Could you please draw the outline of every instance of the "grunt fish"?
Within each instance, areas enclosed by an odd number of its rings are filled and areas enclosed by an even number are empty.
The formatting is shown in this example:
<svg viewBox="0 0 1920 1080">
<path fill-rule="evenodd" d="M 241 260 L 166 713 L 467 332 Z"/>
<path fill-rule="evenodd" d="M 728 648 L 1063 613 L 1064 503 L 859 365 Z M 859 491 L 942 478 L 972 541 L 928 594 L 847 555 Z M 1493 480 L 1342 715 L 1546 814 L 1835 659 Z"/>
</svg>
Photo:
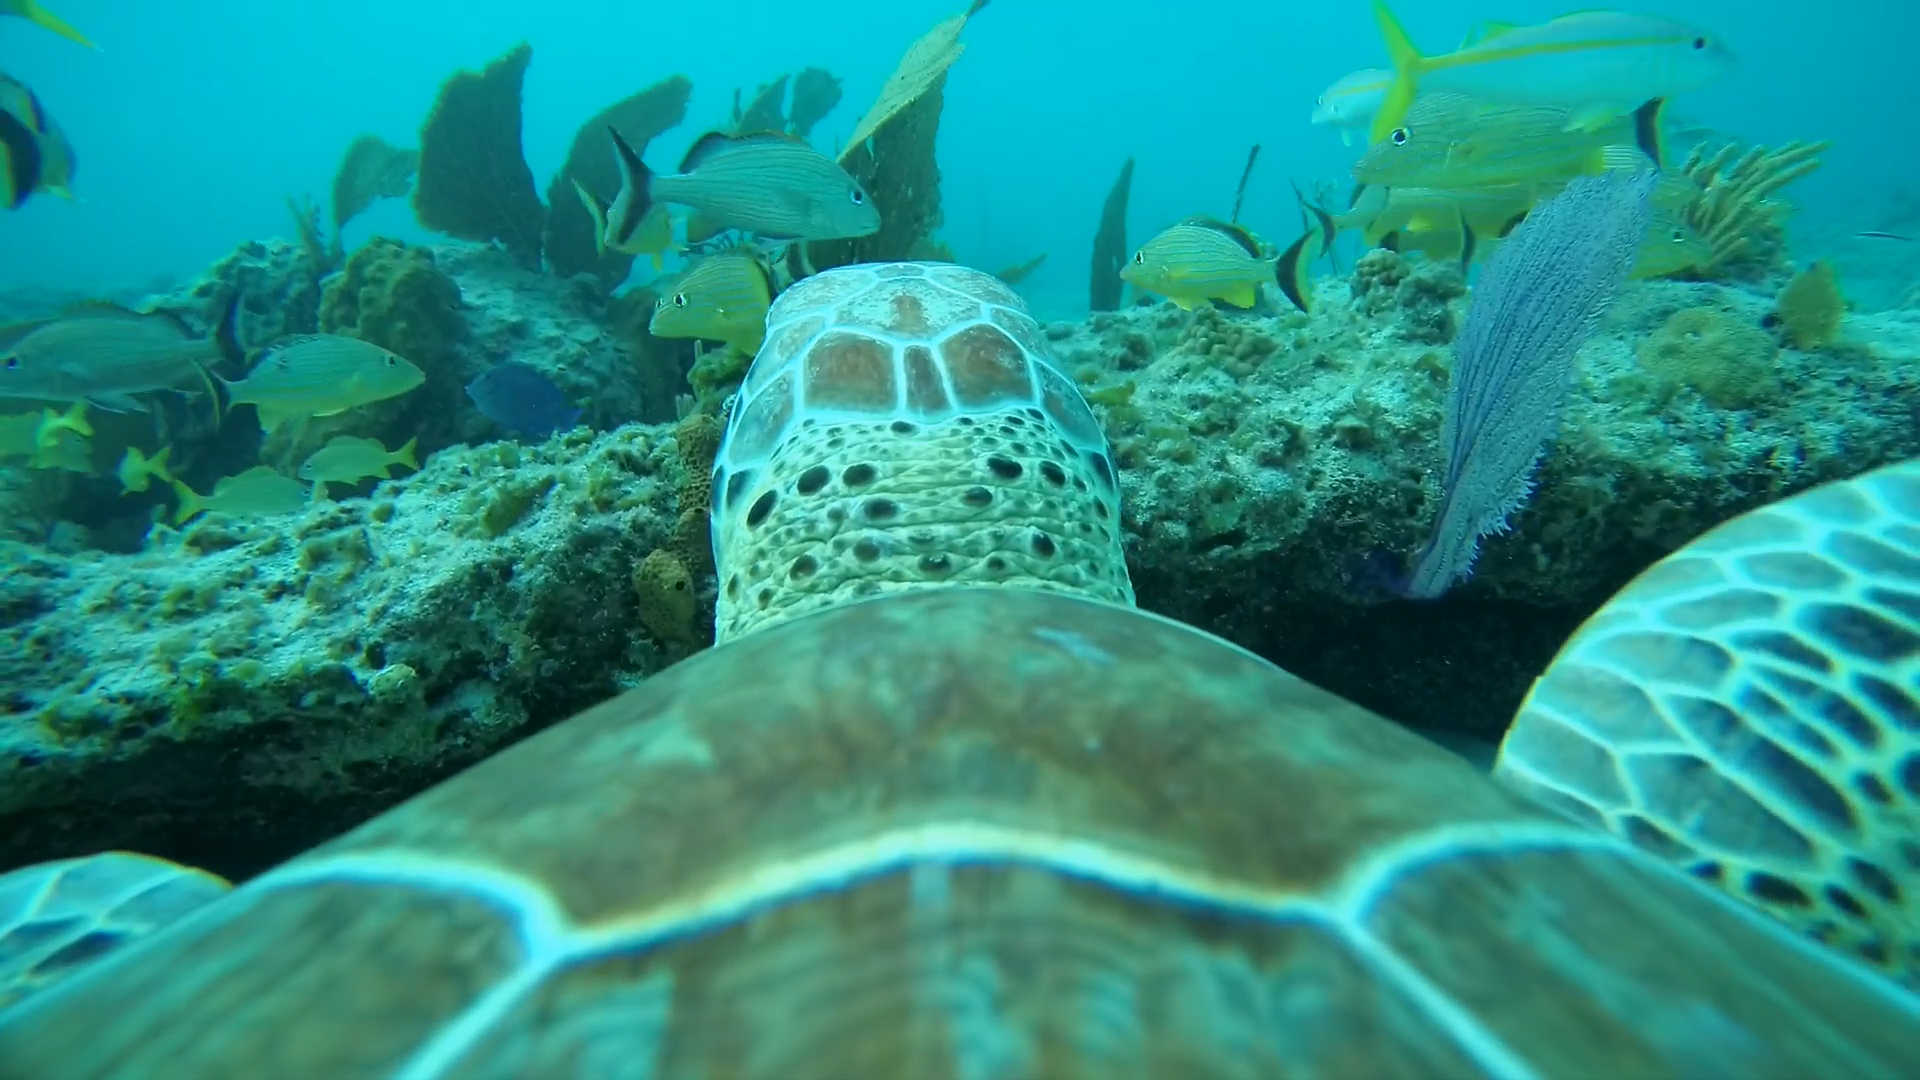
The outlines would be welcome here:
<svg viewBox="0 0 1920 1080">
<path fill-rule="evenodd" d="M 417 437 L 410 439 L 398 450 L 390 451 L 377 439 L 341 435 L 335 437 L 305 460 L 297 471 L 298 478 L 313 484 L 313 500 L 317 502 L 327 499 L 327 484 L 333 482 L 353 484 L 369 477 L 389 478 L 391 465 L 403 465 L 413 472 L 419 468 L 415 458 Z"/>
<path fill-rule="evenodd" d="M 1364 132 L 1369 128 L 1393 78 L 1392 70 L 1370 68 L 1353 72 L 1336 81 L 1318 96 L 1311 120 L 1314 125 L 1331 125 L 1340 131 L 1343 144 L 1350 144 L 1354 130 Z"/>
<path fill-rule="evenodd" d="M 74 161 L 72 147 L 32 90 L 14 78 L 0 73 L 0 206 L 17 210 L 31 195 L 42 192 L 70 199 Z"/>
<path fill-rule="evenodd" d="M 798 138 L 770 132 L 731 136 L 715 132 L 701 137 L 687 153 L 677 174 L 654 174 L 615 128 L 608 126 L 622 174 L 621 190 L 608 209 L 608 224 L 640 219 L 657 203 L 672 203 L 693 209 L 709 229 L 736 229 L 774 240 L 824 240 L 867 236 L 879 230 L 881 217 L 863 188 L 839 165 Z"/>
<path fill-rule="evenodd" d="M 239 474 L 218 480 L 211 494 L 201 496 L 178 479 L 171 482 L 179 500 L 174 519 L 175 526 L 182 525 L 202 512 L 217 512 L 236 517 L 264 516 L 298 511 L 307 503 L 310 494 L 302 484 L 260 464 Z"/>
<path fill-rule="evenodd" d="M 614 216 L 613 206 L 595 195 L 576 179 L 573 183 L 577 194 L 593 221 L 597 255 L 612 250 L 635 256 L 649 257 L 656 272 L 662 268 L 665 253 L 674 247 L 673 221 L 665 203 L 655 204 L 637 217 L 630 213 L 635 203 L 631 201 L 621 206 L 621 217 Z"/>
<path fill-rule="evenodd" d="M 1191 218 L 1164 231 L 1147 241 L 1121 270 L 1121 277 L 1138 288 L 1165 295 L 1183 310 L 1193 310 L 1216 300 L 1244 309 L 1254 307 L 1262 284 L 1288 284 L 1277 279 L 1283 270 L 1292 273 L 1294 263 L 1306 252 L 1302 244 L 1290 249 L 1277 261 L 1264 255 L 1256 238 L 1238 226 L 1205 218 Z"/>
<path fill-rule="evenodd" d="M 123 485 L 123 494 L 146 491 L 154 478 L 170 486 L 175 481 L 167 466 L 171 447 L 164 447 L 150 458 L 145 456 L 137 447 L 129 446 L 116 470 L 116 476 Z"/>
<path fill-rule="evenodd" d="M 769 269 L 757 255 L 744 251 L 723 251 L 697 261 L 670 286 L 671 291 L 658 298 L 648 329 L 656 337 L 680 339 L 689 338 L 719 341 L 749 355 L 757 353 L 764 339 L 766 315 L 776 290 Z"/>
<path fill-rule="evenodd" d="M 1573 176 L 1597 174 L 1609 168 L 1608 146 L 1635 145 L 1657 168 L 1663 164 L 1664 152 L 1658 127 L 1664 101 L 1652 100 L 1627 117 L 1593 131 L 1566 130 L 1566 110 L 1561 107 L 1493 104 L 1447 91 L 1424 94 L 1406 115 L 1405 122 L 1369 148 L 1353 166 L 1352 174 L 1361 184 L 1454 189 L 1570 180 Z"/>
<path fill-rule="evenodd" d="M 0 15 L 19 17 L 85 47 L 97 49 L 98 47 L 61 19 L 48 11 L 35 0 L 0 0 Z"/>
<path fill-rule="evenodd" d="M 244 379 L 235 382 L 222 379 L 233 405 L 254 404 L 263 430 L 271 432 L 289 420 L 332 415 L 411 391 L 425 381 L 424 371 L 406 359 L 362 339 L 318 333 L 285 339 L 261 357 Z"/>
<path fill-rule="evenodd" d="M 108 303 L 83 304 L 23 335 L 0 355 L 0 396 L 59 401 L 85 401 L 112 412 L 147 411 L 147 406 L 132 395 L 162 390 L 183 390 L 208 385 L 206 368 L 224 359 L 238 360 L 243 352 L 234 330 L 238 292 L 230 296 L 212 336 L 194 339 L 176 317 L 164 314 L 142 314 Z"/>
<path fill-rule="evenodd" d="M 1579 11 L 1533 26 L 1496 26 L 1453 53 L 1422 57 L 1384 0 L 1372 0 L 1392 64 L 1393 77 L 1373 121 L 1369 141 L 1378 142 L 1400 125 L 1421 94 L 1427 90 L 1459 92 L 1484 101 L 1565 108 L 1564 129 L 1594 131 L 1632 112 L 1648 101 L 1707 86 L 1733 69 L 1735 58 L 1718 37 L 1686 24 L 1664 18 L 1611 11 Z"/>
</svg>

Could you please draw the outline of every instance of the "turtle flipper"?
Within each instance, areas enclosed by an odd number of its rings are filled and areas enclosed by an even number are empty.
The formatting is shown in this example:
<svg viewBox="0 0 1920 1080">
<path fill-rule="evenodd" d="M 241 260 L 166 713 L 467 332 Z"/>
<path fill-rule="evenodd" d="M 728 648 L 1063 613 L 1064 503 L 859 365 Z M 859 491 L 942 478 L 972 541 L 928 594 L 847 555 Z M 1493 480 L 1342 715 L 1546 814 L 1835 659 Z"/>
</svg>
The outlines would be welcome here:
<svg viewBox="0 0 1920 1080">
<path fill-rule="evenodd" d="M 1920 981 L 1920 458 L 1816 489 L 1728 521 L 1651 567 L 1607 603 L 1574 634 L 1533 687 L 1502 746 L 1495 775 L 1544 802 L 1615 832 L 1817 938 L 1874 964 L 1909 986 Z"/>
<path fill-rule="evenodd" d="M 231 886 L 221 878 L 157 858 L 124 852 L 107 852 L 94 856 L 36 864 L 0 876 L 0 1009 L 5 1009 L 129 943 L 165 927 L 226 892 Z"/>
</svg>

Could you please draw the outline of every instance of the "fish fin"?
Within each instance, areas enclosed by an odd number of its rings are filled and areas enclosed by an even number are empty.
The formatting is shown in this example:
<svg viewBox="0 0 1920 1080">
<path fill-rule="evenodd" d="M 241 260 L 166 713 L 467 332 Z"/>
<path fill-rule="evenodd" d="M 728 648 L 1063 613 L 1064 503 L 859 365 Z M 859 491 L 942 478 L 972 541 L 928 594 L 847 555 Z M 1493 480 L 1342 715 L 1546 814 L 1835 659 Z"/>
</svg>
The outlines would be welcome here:
<svg viewBox="0 0 1920 1080">
<path fill-rule="evenodd" d="M 256 404 L 257 419 L 263 431 L 268 434 L 272 434 L 284 423 L 288 416 L 263 404 Z"/>
<path fill-rule="evenodd" d="M 1311 294 L 1307 269 L 1313 257 L 1308 251 L 1308 246 L 1316 234 L 1310 230 L 1302 235 L 1279 256 L 1275 264 L 1276 281 L 1281 291 L 1296 308 L 1304 313 L 1310 312 Z"/>
<path fill-rule="evenodd" d="M 1167 297 L 1182 311 L 1193 311 L 1207 305 L 1208 301 L 1183 295 L 1176 295 Z"/>
<path fill-rule="evenodd" d="M 1 173 L 0 204 L 10 209 L 18 209 L 39 186 L 44 160 L 37 137 L 22 121 L 7 110 L 0 110 L 0 154 L 4 154 L 6 169 Z"/>
<path fill-rule="evenodd" d="M 1256 284 L 1248 283 L 1229 289 L 1219 298 L 1225 302 L 1243 310 L 1252 308 L 1258 301 L 1258 292 Z"/>
<path fill-rule="evenodd" d="M 1417 93 L 1417 82 L 1423 59 L 1412 43 L 1403 26 L 1382 0 L 1373 0 L 1373 11 L 1382 33 L 1394 73 L 1370 127 L 1369 142 L 1376 143 L 1388 136 L 1403 120 Z"/>
<path fill-rule="evenodd" d="M 404 465 L 413 471 L 418 471 L 419 467 L 415 455 L 417 447 L 417 436 L 413 436 L 392 455 L 392 462 Z"/>
<path fill-rule="evenodd" d="M 1387 232 L 1379 238 L 1378 247 L 1385 250 L 1399 252 L 1402 246 L 1400 233 L 1396 230 Z"/>
<path fill-rule="evenodd" d="M 576 177 L 572 183 L 579 199 L 593 221 L 596 256 L 604 256 L 605 252 L 606 219 L 609 209 L 608 205 L 586 188 Z"/>
<path fill-rule="evenodd" d="M 58 417 L 58 426 L 66 428 L 86 437 L 93 437 L 94 431 L 86 416 L 87 402 L 83 400 L 72 403 L 67 411 Z"/>
<path fill-rule="evenodd" d="M 1460 211 L 1458 223 L 1461 237 L 1461 247 L 1459 263 L 1462 276 L 1466 275 L 1472 263 L 1478 243 L 1477 234 L 1466 218 L 1464 211 Z"/>
<path fill-rule="evenodd" d="M 608 128 L 616 154 L 616 159 L 621 174 L 623 191 L 631 191 L 628 210 L 636 222 L 652 207 L 651 184 L 653 175 L 642 159 L 610 123 Z"/>
<path fill-rule="evenodd" d="M 1661 131 L 1661 124 L 1666 106 L 1666 98 L 1653 98 L 1634 111 L 1635 144 L 1651 161 L 1656 169 L 1664 169 L 1666 155 L 1664 141 Z"/>
<path fill-rule="evenodd" d="M 761 142 L 778 142 L 795 144 L 811 148 L 811 144 L 805 139 L 779 131 L 762 131 L 732 135 L 719 131 L 710 131 L 698 138 L 687 151 L 679 165 L 680 174 L 692 172 L 707 158 L 716 152 L 735 145 L 749 145 Z"/>
<path fill-rule="evenodd" d="M 1584 105 L 1571 110 L 1562 130 L 1590 133 L 1596 132 L 1627 111 L 1614 102 L 1603 102 Z"/>
<path fill-rule="evenodd" d="M 13 6 L 16 13 L 30 22 L 57 35 L 88 48 L 98 50 L 98 46 L 92 42 L 63 20 L 48 11 L 35 0 L 17 0 Z"/>
<path fill-rule="evenodd" d="M 89 394 L 85 400 L 95 407 L 114 413 L 138 412 L 145 413 L 150 411 L 147 405 L 129 394 L 118 392 L 102 392 Z"/>
<path fill-rule="evenodd" d="M 144 471 L 149 475 L 170 483 L 174 480 L 167 463 L 170 456 L 171 446 L 164 446 L 155 454 L 145 460 Z"/>
<path fill-rule="evenodd" d="M 1499 229 L 1497 235 L 1503 239 L 1510 235 L 1528 216 L 1529 211 L 1522 211 L 1509 218 Z"/>
<path fill-rule="evenodd" d="M 316 504 L 327 502 L 328 498 L 326 481 L 316 479 L 312 484 L 311 501 Z"/>
<path fill-rule="evenodd" d="M 688 215 L 686 229 L 688 244 L 699 244 L 726 230 L 726 224 L 715 215 L 696 209 Z"/>
<path fill-rule="evenodd" d="M 181 526 L 206 509 L 204 498 L 176 478 L 172 483 L 178 502 L 174 517 L 174 526 Z"/>
</svg>

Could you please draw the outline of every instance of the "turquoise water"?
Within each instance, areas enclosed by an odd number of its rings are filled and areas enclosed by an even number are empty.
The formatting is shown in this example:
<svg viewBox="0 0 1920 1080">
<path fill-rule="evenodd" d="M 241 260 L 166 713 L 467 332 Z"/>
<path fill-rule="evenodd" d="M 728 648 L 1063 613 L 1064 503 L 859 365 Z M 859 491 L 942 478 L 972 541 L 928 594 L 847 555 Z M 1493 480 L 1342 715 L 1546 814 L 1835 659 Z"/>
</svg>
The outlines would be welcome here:
<svg viewBox="0 0 1920 1080">
<path fill-rule="evenodd" d="M 687 122 L 658 141 L 648 157 L 669 165 L 696 135 L 725 119 L 734 92 L 808 65 L 825 67 L 845 80 L 845 99 L 815 135 L 827 147 L 847 134 L 907 45 L 956 6 L 947 0 L 805 4 L 746 0 L 676 5 L 566 0 L 542 4 L 199 1 L 160 5 L 111 0 L 64 0 L 57 11 L 104 47 L 89 53 L 17 19 L 0 20 L 0 67 L 36 88 L 79 149 L 78 203 L 41 198 L 0 220 L 0 280 L 100 287 L 190 276 L 241 241 L 286 233 L 285 195 L 324 195 L 345 144 L 364 130 L 409 146 L 441 82 L 456 68 L 477 68 L 524 39 L 535 49 L 525 88 L 524 151 L 540 189 L 559 166 L 577 126 L 601 106 L 676 72 L 691 77 L 695 90 Z M 1307 121 L 1316 94 L 1341 74 L 1385 59 L 1365 4 L 1107 2 L 997 0 L 966 29 L 967 54 L 951 72 L 940 135 L 947 241 L 962 261 L 991 270 L 1046 253 L 1051 257 L 1024 289 L 1042 312 L 1066 317 L 1085 307 L 1086 254 L 1102 200 L 1124 158 L 1137 158 L 1128 235 L 1139 237 L 1192 213 L 1226 214 L 1249 144 L 1264 146 L 1244 218 L 1276 240 L 1298 228 L 1287 179 L 1339 178 L 1355 152 Z M 1792 191 L 1805 214 L 1796 228 L 1827 255 L 1876 275 L 1912 275 L 1913 257 L 1848 242 L 1852 230 L 1894 228 L 1888 202 L 1920 172 L 1920 143 L 1900 135 L 1920 108 L 1920 90 L 1905 67 L 1920 29 L 1920 10 L 1889 0 L 1834 0 L 1817 8 L 1781 0 L 1667 0 L 1649 8 L 1717 30 L 1743 60 L 1734 77 L 1676 101 L 1677 114 L 1746 142 L 1831 139 L 1825 167 Z M 1424 51 L 1444 51 L 1477 19 L 1524 23 L 1560 13 L 1553 0 L 1474 5 L 1406 0 L 1396 9 Z M 402 201 L 381 203 L 349 229 L 349 246 L 375 234 L 424 240 Z"/>
</svg>

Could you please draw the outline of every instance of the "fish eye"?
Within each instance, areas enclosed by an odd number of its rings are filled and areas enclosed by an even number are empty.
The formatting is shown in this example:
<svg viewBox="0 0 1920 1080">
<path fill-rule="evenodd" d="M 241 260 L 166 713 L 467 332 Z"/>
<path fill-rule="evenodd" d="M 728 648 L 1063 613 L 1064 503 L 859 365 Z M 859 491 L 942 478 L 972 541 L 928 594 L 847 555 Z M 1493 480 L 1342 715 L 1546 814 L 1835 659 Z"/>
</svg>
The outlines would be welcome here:
<svg viewBox="0 0 1920 1080">
<path fill-rule="evenodd" d="M 1408 129 L 1404 127 L 1394 128 L 1390 133 L 1389 138 L 1393 145 L 1398 146 L 1403 146 L 1409 141 L 1410 133 Z"/>
<path fill-rule="evenodd" d="M 396 366 L 396 358 L 390 354 L 386 359 L 386 366 L 391 367 Z"/>
<path fill-rule="evenodd" d="M 1683 230 L 1677 227 L 1672 230 L 1671 237 L 1671 241 L 1675 243 L 1683 242 L 1685 238 Z"/>
<path fill-rule="evenodd" d="M 5 370 L 17 370 L 20 365 L 20 359 L 16 356 L 9 356 L 5 358 Z"/>
<path fill-rule="evenodd" d="M 865 201 L 865 194 L 860 188 L 854 188 L 851 193 L 851 199 L 854 205 L 864 205 Z"/>
<path fill-rule="evenodd" d="M 1144 250 L 1136 253 L 1132 261 L 1137 265 L 1144 265 Z"/>
<path fill-rule="evenodd" d="M 688 302 L 684 293 L 677 293 L 671 298 L 674 306 L 683 308 L 687 306 Z"/>
<path fill-rule="evenodd" d="M 1706 37 L 1695 37 L 1692 42 L 1692 48 L 1695 50 L 1704 50 L 1708 43 Z"/>
</svg>

